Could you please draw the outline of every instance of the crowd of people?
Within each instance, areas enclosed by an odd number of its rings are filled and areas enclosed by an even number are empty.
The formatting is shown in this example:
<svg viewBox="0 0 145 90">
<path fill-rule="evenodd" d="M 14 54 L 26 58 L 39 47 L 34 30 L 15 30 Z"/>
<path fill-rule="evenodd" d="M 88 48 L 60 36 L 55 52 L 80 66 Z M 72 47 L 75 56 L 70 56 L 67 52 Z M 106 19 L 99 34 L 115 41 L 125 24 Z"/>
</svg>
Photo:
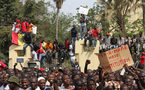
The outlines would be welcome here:
<svg viewBox="0 0 145 90">
<path fill-rule="evenodd" d="M 69 41 L 67 37 L 65 38 L 64 43 L 60 43 L 55 39 L 54 41 L 50 40 L 46 41 L 47 40 L 41 40 L 40 43 L 37 41 L 32 42 L 32 27 L 35 27 L 34 26 L 29 20 L 29 24 L 24 18 L 22 24 L 18 19 L 13 25 L 13 27 L 12 32 L 14 36 L 12 36 L 12 43 L 16 45 L 18 42 L 14 39 L 19 37 L 16 35 L 21 32 L 23 35 L 23 41 L 25 42 L 24 49 L 24 56 L 26 51 L 27 46 L 31 46 L 32 58 L 33 60 L 37 60 L 41 62 L 42 60 L 43 64 L 44 69 L 46 67 L 45 61 L 46 63 L 46 59 L 50 58 L 50 63 L 53 61 L 51 60 L 55 58 L 56 53 L 58 53 L 58 61 L 60 64 L 64 62 L 65 58 L 67 60 L 71 59 L 70 60 L 72 68 L 57 69 L 53 70 L 46 71 L 42 68 L 39 69 L 35 68 L 27 68 L 22 66 L 21 62 L 17 63 L 14 65 L 14 69 L 8 69 L 6 65 L 2 62 L 0 60 L 0 90 L 144 90 L 145 88 L 145 74 L 144 65 L 145 55 L 144 51 L 145 47 L 145 39 L 141 31 L 138 38 L 135 33 L 131 39 L 127 34 L 125 38 L 123 38 L 120 33 L 119 38 L 118 38 L 114 35 L 111 37 L 109 33 L 106 33 L 106 36 L 103 36 L 100 32 L 96 25 L 92 28 L 94 29 L 92 31 L 88 25 L 87 27 L 87 21 L 84 15 L 82 13 L 80 21 L 81 25 L 80 35 L 80 39 L 84 39 L 84 49 L 86 50 L 88 45 L 87 44 L 87 40 L 89 40 L 89 50 L 96 50 L 94 49 L 97 44 L 98 39 L 100 43 L 99 51 L 100 49 L 100 53 L 114 48 L 118 48 L 119 47 L 127 44 L 129 47 L 131 54 L 135 54 L 139 55 L 141 51 L 142 52 L 141 61 L 139 67 L 141 69 L 139 69 L 132 66 L 129 67 L 126 63 L 124 66 L 125 71 L 123 73 L 123 70 L 119 70 L 115 72 L 110 73 L 106 72 L 105 73 L 100 65 L 97 70 L 92 70 L 87 68 L 90 63 L 91 63 L 90 60 L 86 60 L 84 71 L 85 72 L 81 72 L 80 69 L 79 65 L 77 62 L 75 63 L 72 57 L 74 57 L 75 49 L 75 43 L 77 39 L 78 41 L 78 31 L 75 25 L 74 24 L 71 30 L 71 40 Z M 16 68 L 17 64 L 21 64 L 22 70 L 19 70 Z M 134 48 L 133 50 L 131 49 Z"/>
<path fill-rule="evenodd" d="M 145 88 L 145 70 L 141 69 L 138 69 L 132 66 L 129 67 L 126 63 L 123 68 L 125 69 L 125 71 L 119 70 L 115 72 L 110 73 L 106 72 L 105 73 L 100 65 L 98 68 L 99 69 L 93 70 L 87 68 L 90 63 L 91 63 L 90 60 L 86 60 L 84 71 L 84 73 L 80 71 L 77 67 L 73 67 L 72 69 L 66 68 L 62 69 L 58 69 L 46 71 L 42 68 L 39 69 L 35 68 L 28 68 L 24 67 L 21 65 L 22 69 L 23 70 L 19 70 L 16 68 L 17 64 L 21 64 L 21 63 L 22 62 L 17 63 L 14 65 L 14 69 L 8 69 L 6 65 L 4 63 L 0 62 L 0 90 L 144 90 Z"/>
</svg>

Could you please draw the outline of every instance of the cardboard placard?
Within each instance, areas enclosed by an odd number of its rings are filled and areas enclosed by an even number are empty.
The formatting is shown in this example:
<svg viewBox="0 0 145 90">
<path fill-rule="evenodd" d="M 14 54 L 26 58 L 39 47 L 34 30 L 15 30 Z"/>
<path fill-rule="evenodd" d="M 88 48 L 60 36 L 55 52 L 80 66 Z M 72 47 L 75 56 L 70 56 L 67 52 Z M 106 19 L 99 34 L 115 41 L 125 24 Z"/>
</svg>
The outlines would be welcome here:
<svg viewBox="0 0 145 90">
<path fill-rule="evenodd" d="M 32 27 L 32 32 L 33 34 L 37 34 L 37 27 L 35 26 L 36 27 Z"/>
<path fill-rule="evenodd" d="M 87 15 L 89 10 L 89 9 L 82 7 L 79 8 L 79 13 L 82 14 Z"/>
<path fill-rule="evenodd" d="M 130 66 L 134 65 L 134 62 L 131 55 L 129 50 L 128 45 L 124 45 L 124 46 L 114 49 L 108 51 L 103 53 L 99 54 L 99 59 L 100 63 L 103 68 L 103 71 L 106 71 L 110 73 L 110 72 L 114 72 L 118 70 L 122 69 L 125 63 L 128 63 L 128 66 Z"/>
</svg>

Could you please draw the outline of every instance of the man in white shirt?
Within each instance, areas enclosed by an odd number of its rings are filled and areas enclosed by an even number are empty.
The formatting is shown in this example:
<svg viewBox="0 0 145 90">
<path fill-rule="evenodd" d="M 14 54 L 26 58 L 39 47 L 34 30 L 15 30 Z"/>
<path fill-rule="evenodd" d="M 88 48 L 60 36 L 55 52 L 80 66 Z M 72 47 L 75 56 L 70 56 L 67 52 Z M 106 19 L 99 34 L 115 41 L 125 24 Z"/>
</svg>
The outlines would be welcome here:
<svg viewBox="0 0 145 90">
<path fill-rule="evenodd" d="M 72 59 L 74 55 L 73 52 L 73 46 L 71 42 L 70 43 L 69 47 L 70 53 L 69 51 L 70 59 L 72 67 L 76 67 L 75 66 L 73 59 Z"/>
<path fill-rule="evenodd" d="M 124 44 L 124 39 L 121 35 L 120 33 L 118 40 L 117 39 L 119 47 L 123 46 Z"/>
<path fill-rule="evenodd" d="M 37 53 L 31 48 L 32 55 L 32 59 L 35 60 L 37 60 Z"/>
</svg>

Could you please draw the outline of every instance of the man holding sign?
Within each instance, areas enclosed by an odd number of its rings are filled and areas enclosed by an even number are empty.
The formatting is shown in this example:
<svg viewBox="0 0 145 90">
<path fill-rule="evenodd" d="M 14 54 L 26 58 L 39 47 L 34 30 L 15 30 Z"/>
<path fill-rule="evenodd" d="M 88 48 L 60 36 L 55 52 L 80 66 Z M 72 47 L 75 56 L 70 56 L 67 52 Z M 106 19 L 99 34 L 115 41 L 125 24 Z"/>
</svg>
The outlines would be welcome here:
<svg viewBox="0 0 145 90">
<path fill-rule="evenodd" d="M 85 33 L 86 33 L 86 18 L 84 14 L 81 14 L 80 23 L 81 23 L 80 36 L 81 40 L 83 38 Z"/>
</svg>

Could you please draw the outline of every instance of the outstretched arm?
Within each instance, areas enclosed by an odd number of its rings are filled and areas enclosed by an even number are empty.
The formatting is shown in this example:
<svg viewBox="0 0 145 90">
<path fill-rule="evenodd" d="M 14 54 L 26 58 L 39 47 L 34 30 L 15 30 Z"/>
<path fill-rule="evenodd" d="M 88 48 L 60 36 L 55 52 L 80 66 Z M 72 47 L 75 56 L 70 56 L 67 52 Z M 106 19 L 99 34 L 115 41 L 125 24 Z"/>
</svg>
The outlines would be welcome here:
<svg viewBox="0 0 145 90">
<path fill-rule="evenodd" d="M 58 86 L 57 85 L 57 75 L 54 80 L 54 90 L 59 90 Z"/>
<path fill-rule="evenodd" d="M 15 63 L 14 68 L 15 75 L 18 74 L 18 70 L 16 69 L 17 63 Z"/>
<path fill-rule="evenodd" d="M 22 69 L 23 71 L 23 67 L 20 60 L 19 62 Z"/>
<path fill-rule="evenodd" d="M 140 71 L 144 71 L 144 70 L 137 68 L 133 67 L 135 66 L 130 66 L 135 70 Z"/>
<path fill-rule="evenodd" d="M 99 81 L 101 81 L 103 77 L 102 75 L 103 73 L 102 67 L 100 66 L 98 67 L 99 75 Z"/>
<path fill-rule="evenodd" d="M 90 64 L 90 60 L 86 60 L 84 71 L 84 73 L 87 73 L 88 64 Z"/>
<path fill-rule="evenodd" d="M 108 77 L 108 72 L 103 72 L 102 74 L 101 83 L 98 88 L 98 90 L 103 90 L 103 88 L 105 85 L 105 79 L 109 78 Z"/>
</svg>

